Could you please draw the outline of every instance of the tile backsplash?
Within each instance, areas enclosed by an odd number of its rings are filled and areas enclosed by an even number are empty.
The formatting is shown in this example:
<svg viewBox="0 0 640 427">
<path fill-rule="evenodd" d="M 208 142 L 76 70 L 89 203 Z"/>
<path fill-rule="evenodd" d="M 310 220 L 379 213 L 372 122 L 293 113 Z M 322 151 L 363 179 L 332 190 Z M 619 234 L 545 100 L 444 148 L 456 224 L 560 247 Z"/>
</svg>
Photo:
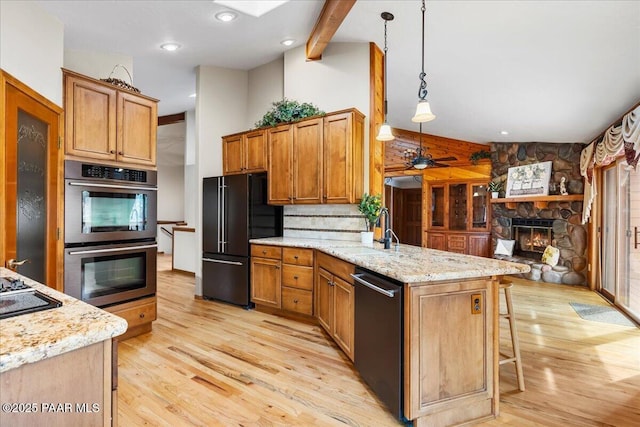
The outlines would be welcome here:
<svg viewBox="0 0 640 427">
<path fill-rule="evenodd" d="M 360 232 L 367 230 L 363 215 L 358 210 L 357 205 L 341 204 L 335 205 L 292 205 L 284 206 L 284 228 L 283 233 L 285 237 L 357 241 L 361 239 Z"/>
</svg>

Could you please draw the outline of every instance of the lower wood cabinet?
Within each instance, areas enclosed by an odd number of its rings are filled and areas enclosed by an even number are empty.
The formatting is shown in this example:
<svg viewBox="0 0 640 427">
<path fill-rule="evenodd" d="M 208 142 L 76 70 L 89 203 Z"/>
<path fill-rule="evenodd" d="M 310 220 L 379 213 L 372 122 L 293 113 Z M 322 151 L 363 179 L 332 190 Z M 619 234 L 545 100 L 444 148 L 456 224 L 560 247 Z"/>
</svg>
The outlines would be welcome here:
<svg viewBox="0 0 640 427">
<path fill-rule="evenodd" d="M 251 262 L 251 301 L 258 306 L 268 307 L 298 314 L 313 316 L 313 277 L 314 253 L 313 249 L 280 247 L 264 245 L 252 245 L 251 250 L 252 255 Z"/>
<path fill-rule="evenodd" d="M 316 253 L 317 269 L 315 291 L 316 316 L 320 324 L 329 334 L 350 359 L 354 361 L 354 328 L 355 308 L 353 280 L 350 275 L 355 272 L 355 267 L 351 264 L 323 253 Z"/>
<path fill-rule="evenodd" d="M 497 412 L 498 397 L 497 384 L 498 380 L 494 350 L 498 331 L 494 329 L 497 322 L 497 313 L 494 309 L 497 302 L 497 285 L 490 279 L 470 279 L 442 282 L 431 282 L 422 286 L 412 286 L 408 288 L 408 305 L 405 309 L 405 416 L 410 419 L 422 418 L 417 425 L 455 425 L 491 416 Z"/>
<path fill-rule="evenodd" d="M 151 297 L 145 298 L 105 308 L 103 309 L 125 319 L 128 324 L 128 329 L 124 334 L 118 337 L 119 342 L 126 339 L 145 333 L 152 331 L 152 322 L 157 319 L 157 301 L 155 296 Z"/>
<path fill-rule="evenodd" d="M 485 257 L 490 257 L 491 238 L 489 233 L 457 233 L 445 231 L 427 231 L 426 236 L 427 248 Z"/>
</svg>

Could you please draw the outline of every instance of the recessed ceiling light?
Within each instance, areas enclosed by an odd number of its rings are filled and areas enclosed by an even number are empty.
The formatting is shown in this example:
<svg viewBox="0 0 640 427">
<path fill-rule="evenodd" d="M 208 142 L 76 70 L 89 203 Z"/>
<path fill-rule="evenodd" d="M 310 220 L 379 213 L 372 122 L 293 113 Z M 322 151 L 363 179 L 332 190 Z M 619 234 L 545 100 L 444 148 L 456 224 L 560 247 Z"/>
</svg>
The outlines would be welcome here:
<svg viewBox="0 0 640 427">
<path fill-rule="evenodd" d="M 159 46 L 161 48 L 168 51 L 173 51 L 178 50 L 181 46 L 180 44 L 172 42 L 168 43 L 165 43 Z"/>
<path fill-rule="evenodd" d="M 191 98 L 194 98 L 198 95 L 196 93 L 194 93 L 188 96 Z"/>
<path fill-rule="evenodd" d="M 224 22 L 230 22 L 236 19 L 237 18 L 237 14 L 233 12 L 229 11 L 224 11 L 216 14 L 215 17 L 218 20 Z"/>
<path fill-rule="evenodd" d="M 280 43 L 285 46 L 290 46 L 296 41 L 293 39 L 285 39 L 280 42 Z"/>
<path fill-rule="evenodd" d="M 503 130 L 499 133 L 502 135 L 508 135 L 509 133 L 508 131 L 504 130 Z"/>
</svg>

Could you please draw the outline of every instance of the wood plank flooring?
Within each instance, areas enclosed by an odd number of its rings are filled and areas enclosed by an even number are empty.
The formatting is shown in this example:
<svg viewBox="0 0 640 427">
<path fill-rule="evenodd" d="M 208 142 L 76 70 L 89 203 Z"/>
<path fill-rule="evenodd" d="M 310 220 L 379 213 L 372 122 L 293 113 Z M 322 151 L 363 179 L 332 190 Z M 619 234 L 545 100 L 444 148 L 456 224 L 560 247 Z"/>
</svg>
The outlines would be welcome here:
<svg viewBox="0 0 640 427">
<path fill-rule="evenodd" d="M 170 271 L 170 256 L 159 257 L 158 292 L 158 316 L 153 332 L 119 343 L 119 426 L 397 426 L 402 424 L 392 418 L 363 383 L 349 361 L 319 327 L 216 302 L 196 300 L 193 296 L 194 277 Z M 582 320 L 569 305 L 568 301 L 602 305 L 608 304 L 597 295 L 585 289 L 538 283 L 515 279 L 512 293 L 517 317 L 527 391 L 518 393 L 513 363 L 500 366 L 501 412 L 500 417 L 481 425 L 546 426 L 640 426 L 640 329 Z M 507 326 L 501 326 L 501 350 L 510 351 Z"/>
</svg>

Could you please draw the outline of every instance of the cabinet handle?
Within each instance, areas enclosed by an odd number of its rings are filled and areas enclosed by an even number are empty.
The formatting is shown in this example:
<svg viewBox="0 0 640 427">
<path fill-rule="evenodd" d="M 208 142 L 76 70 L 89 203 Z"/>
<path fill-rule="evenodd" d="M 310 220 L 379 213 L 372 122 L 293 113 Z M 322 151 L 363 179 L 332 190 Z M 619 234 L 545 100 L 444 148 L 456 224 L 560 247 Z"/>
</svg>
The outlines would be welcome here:
<svg viewBox="0 0 640 427">
<path fill-rule="evenodd" d="M 328 280 L 327 283 L 329 286 L 333 286 L 336 284 L 330 280 Z"/>
<path fill-rule="evenodd" d="M 294 299 L 293 301 L 296 305 L 298 303 L 298 299 Z"/>
<path fill-rule="evenodd" d="M 146 316 L 145 315 L 144 313 L 140 313 L 139 316 L 140 319 L 142 319 Z"/>
<path fill-rule="evenodd" d="M 298 280 L 298 276 L 297 275 L 293 277 L 295 278 L 293 279 Z"/>
<path fill-rule="evenodd" d="M 298 255 L 296 255 L 295 254 L 294 259 L 298 260 Z"/>
<path fill-rule="evenodd" d="M 111 154 L 115 154 L 115 150 L 110 150 L 109 153 Z"/>
<path fill-rule="evenodd" d="M 276 264 L 275 269 L 280 269 L 280 266 L 277 266 Z"/>
<path fill-rule="evenodd" d="M 268 251 L 264 250 L 261 252 L 265 255 L 268 253 L 266 252 Z"/>
<path fill-rule="evenodd" d="M 122 155 L 121 156 L 124 154 L 122 153 L 124 152 L 120 151 L 119 150 L 118 155 Z"/>
</svg>

